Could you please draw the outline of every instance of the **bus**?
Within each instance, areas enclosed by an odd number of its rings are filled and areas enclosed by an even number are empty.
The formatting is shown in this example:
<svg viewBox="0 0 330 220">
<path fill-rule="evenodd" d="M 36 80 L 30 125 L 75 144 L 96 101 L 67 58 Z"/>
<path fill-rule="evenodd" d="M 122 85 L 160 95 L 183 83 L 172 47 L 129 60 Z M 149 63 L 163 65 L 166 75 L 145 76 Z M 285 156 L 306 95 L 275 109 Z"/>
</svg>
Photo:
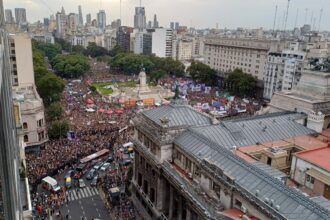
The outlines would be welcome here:
<svg viewBox="0 0 330 220">
<path fill-rule="evenodd" d="M 109 150 L 108 149 L 104 149 L 100 151 L 99 151 L 84 158 L 80 160 L 80 163 L 87 163 L 91 161 L 99 158 L 103 156 L 104 156 L 109 153 Z"/>
</svg>

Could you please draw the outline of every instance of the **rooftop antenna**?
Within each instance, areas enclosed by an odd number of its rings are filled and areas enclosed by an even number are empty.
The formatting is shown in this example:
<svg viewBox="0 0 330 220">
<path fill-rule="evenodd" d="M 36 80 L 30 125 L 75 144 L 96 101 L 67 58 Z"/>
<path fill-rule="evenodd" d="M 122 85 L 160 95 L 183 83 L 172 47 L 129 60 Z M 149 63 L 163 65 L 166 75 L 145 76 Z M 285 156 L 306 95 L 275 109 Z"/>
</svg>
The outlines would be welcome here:
<svg viewBox="0 0 330 220">
<path fill-rule="evenodd" d="M 278 5 L 276 5 L 275 9 L 275 13 L 273 27 L 273 32 L 275 32 L 276 21 L 277 15 Z"/>
<path fill-rule="evenodd" d="M 299 8 L 297 8 L 296 16 L 295 21 L 295 26 L 294 26 L 296 29 L 297 25 L 299 12 Z"/>
<path fill-rule="evenodd" d="M 284 31 L 286 30 L 287 22 L 289 13 L 290 1 L 291 0 L 288 0 L 286 12 L 285 16 L 285 20 Z"/>
<path fill-rule="evenodd" d="M 120 0 L 120 20 L 122 23 L 122 0 Z"/>
<path fill-rule="evenodd" d="M 284 32 L 285 25 L 286 15 L 286 11 L 284 11 L 283 14 L 282 29 Z"/>
<path fill-rule="evenodd" d="M 318 28 L 318 33 L 320 31 L 321 23 L 323 11 L 323 7 L 320 11 L 319 21 Z"/>
<path fill-rule="evenodd" d="M 304 25 L 307 24 L 308 10 L 308 8 L 306 8 L 305 11 L 305 16 Z"/>
</svg>

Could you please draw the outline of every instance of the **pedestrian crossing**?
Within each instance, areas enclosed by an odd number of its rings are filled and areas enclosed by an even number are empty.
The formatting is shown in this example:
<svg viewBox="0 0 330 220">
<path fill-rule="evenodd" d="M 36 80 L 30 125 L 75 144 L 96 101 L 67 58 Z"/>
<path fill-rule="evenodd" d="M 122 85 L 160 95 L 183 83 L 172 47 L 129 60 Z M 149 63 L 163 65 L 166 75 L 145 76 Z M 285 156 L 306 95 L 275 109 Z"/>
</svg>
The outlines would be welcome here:
<svg viewBox="0 0 330 220">
<path fill-rule="evenodd" d="M 68 191 L 66 191 L 66 196 L 68 200 L 69 201 L 73 201 L 81 199 L 86 198 L 97 195 L 99 195 L 97 188 L 90 187 L 87 187 L 83 188 L 75 189 Z"/>
</svg>

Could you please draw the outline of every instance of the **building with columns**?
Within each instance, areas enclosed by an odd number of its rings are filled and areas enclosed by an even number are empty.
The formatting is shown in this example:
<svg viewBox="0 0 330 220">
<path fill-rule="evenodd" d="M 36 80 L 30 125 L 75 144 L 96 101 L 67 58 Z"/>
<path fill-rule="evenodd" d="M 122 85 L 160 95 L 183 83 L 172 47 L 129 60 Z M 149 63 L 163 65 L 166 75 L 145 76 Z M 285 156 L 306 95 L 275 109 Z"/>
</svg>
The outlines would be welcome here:
<svg viewBox="0 0 330 220">
<path fill-rule="evenodd" d="M 134 134 L 130 140 L 134 143 L 135 153 L 132 186 L 132 199 L 144 219 L 195 220 L 200 219 L 317 219 L 330 219 L 330 211 L 311 199 L 297 191 L 286 186 L 279 178 L 278 172 L 272 172 L 271 167 L 261 161 L 256 164 L 248 162 L 231 151 L 237 148 L 243 148 L 248 145 L 275 141 L 303 135 L 317 133 L 297 122 L 305 119 L 307 115 L 295 113 L 278 113 L 255 117 L 244 120 L 233 120 L 220 123 L 207 115 L 196 111 L 179 100 L 175 100 L 168 106 L 164 106 L 140 113 L 132 120 L 134 125 Z"/>
</svg>

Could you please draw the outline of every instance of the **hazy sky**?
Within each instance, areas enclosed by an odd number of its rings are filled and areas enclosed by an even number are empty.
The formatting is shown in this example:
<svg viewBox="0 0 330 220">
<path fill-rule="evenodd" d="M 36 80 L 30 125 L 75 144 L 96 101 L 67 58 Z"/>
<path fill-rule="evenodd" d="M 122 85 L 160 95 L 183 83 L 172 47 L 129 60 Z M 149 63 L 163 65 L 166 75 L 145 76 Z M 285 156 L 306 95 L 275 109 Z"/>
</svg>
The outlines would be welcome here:
<svg viewBox="0 0 330 220">
<path fill-rule="evenodd" d="M 278 10 L 276 22 L 276 27 L 282 27 L 284 14 L 286 9 L 287 0 L 142 0 L 142 4 L 146 9 L 147 21 L 153 19 L 153 14 L 157 14 L 161 26 L 168 27 L 170 21 L 179 21 L 180 25 L 193 26 L 199 28 L 215 27 L 217 22 L 220 28 L 234 28 L 239 27 L 256 28 L 260 27 L 269 28 L 273 27 L 275 11 L 275 6 L 278 5 Z M 96 18 L 96 14 L 99 9 L 106 10 L 108 23 L 111 21 L 120 17 L 120 0 L 4 0 L 5 8 L 23 7 L 27 9 L 27 15 L 28 21 L 34 21 L 41 20 L 45 17 L 49 17 L 50 14 L 54 14 L 64 6 L 66 13 L 73 12 L 78 13 L 78 5 L 82 6 L 84 21 L 86 13 L 92 13 L 92 18 Z M 307 19 L 307 23 L 315 22 L 315 27 L 318 28 L 320 13 L 320 9 L 323 8 L 323 13 L 321 25 L 321 30 L 330 30 L 330 0 L 291 0 L 287 26 L 289 28 L 293 28 L 295 22 L 298 8 L 298 16 L 297 23 L 300 27 Z M 122 0 L 122 19 L 124 25 L 133 25 L 134 7 L 139 5 L 139 0 Z M 308 15 L 306 20 L 306 8 L 308 8 Z M 312 19 L 312 14 L 315 19 Z"/>
</svg>

